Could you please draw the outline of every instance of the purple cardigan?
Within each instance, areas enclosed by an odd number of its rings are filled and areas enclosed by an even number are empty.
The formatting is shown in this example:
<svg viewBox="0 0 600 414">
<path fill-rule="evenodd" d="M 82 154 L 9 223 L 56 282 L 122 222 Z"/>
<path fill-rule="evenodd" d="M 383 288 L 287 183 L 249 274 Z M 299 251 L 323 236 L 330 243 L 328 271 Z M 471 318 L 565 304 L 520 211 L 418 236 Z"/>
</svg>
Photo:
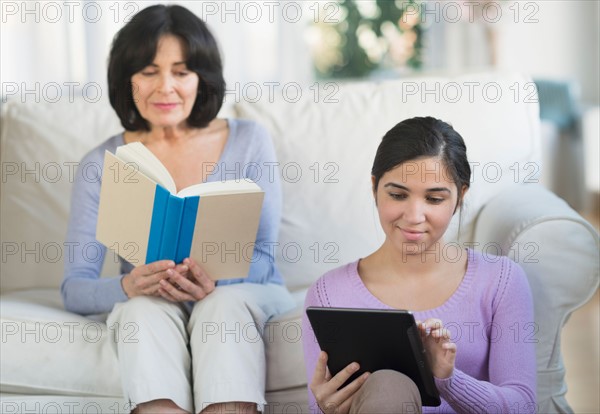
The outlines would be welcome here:
<svg viewBox="0 0 600 414">
<path fill-rule="evenodd" d="M 453 341 L 458 345 L 454 374 L 448 379 L 434 379 L 442 398 L 442 404 L 438 407 L 423 407 L 423 413 L 504 412 L 525 413 L 536 412 L 536 369 L 535 348 L 537 328 L 533 318 L 532 296 L 525 273 L 519 265 L 507 258 L 483 254 L 467 249 L 468 259 L 467 271 L 458 288 L 446 302 L 437 308 L 413 313 L 416 319 L 439 318 L 450 331 Z M 358 260 L 326 273 L 309 289 L 304 306 L 343 307 L 385 309 L 391 308 L 374 297 L 363 283 L 357 271 Z M 320 349 L 315 339 L 313 331 L 304 312 L 303 319 L 303 342 L 308 383 L 311 382 Z M 312 393 L 309 388 L 309 403 L 311 412 L 320 413 Z"/>
</svg>

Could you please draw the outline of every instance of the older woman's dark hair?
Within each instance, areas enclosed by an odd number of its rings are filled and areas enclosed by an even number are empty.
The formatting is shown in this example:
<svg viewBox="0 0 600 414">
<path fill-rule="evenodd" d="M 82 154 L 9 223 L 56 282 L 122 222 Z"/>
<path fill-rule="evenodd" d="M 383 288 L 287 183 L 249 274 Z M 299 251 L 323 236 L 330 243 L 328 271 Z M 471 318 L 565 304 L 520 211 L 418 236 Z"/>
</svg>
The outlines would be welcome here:
<svg viewBox="0 0 600 414">
<path fill-rule="evenodd" d="M 415 117 L 400 122 L 385 134 L 378 148 L 371 172 L 374 177 L 374 191 L 377 190 L 379 181 L 384 174 L 405 162 L 426 157 L 438 157 L 446 168 L 452 180 L 457 186 L 459 196 L 458 203 L 462 202 L 460 195 L 463 186 L 470 187 L 471 171 L 466 152 L 466 146 L 462 137 L 448 124 L 438 119 L 431 117 Z"/>
<path fill-rule="evenodd" d="M 187 122 L 190 127 L 203 127 L 216 117 L 222 105 L 225 92 L 225 82 L 223 76 L 222 65 L 217 43 L 204 22 L 184 7 L 176 6 L 155 5 L 142 10 L 115 35 L 110 54 L 108 70 L 109 100 L 119 117 L 124 128 L 129 131 L 150 130 L 148 122 L 142 118 L 135 105 L 132 90 L 131 76 L 153 63 L 159 40 L 166 35 L 174 35 L 183 41 L 187 68 L 199 75 L 199 88 L 197 97 Z"/>
</svg>

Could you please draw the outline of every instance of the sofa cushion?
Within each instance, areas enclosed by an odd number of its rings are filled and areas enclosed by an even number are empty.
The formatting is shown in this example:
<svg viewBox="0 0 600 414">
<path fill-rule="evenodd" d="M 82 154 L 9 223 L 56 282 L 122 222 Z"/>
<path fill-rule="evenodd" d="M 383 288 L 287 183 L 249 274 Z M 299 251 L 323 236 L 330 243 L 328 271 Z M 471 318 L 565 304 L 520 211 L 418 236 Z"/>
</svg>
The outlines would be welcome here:
<svg viewBox="0 0 600 414">
<path fill-rule="evenodd" d="M 2 168 L 2 180 L 0 192 L 0 237 L 2 241 L 2 255 L 3 271 L 0 280 L 0 291 L 5 292 L 17 289 L 59 286 L 63 275 L 63 261 L 70 250 L 64 244 L 69 209 L 70 191 L 77 165 L 85 153 L 105 139 L 121 130 L 119 123 L 107 102 L 101 101 L 94 104 L 81 99 L 76 99 L 71 103 L 65 100 L 53 104 L 45 103 L 10 101 L 2 106 L 2 129 L 0 137 L 0 157 Z M 108 264 L 105 274 L 118 274 L 116 260 L 107 260 Z"/>
<path fill-rule="evenodd" d="M 122 397 L 120 376 L 117 358 L 109 341 L 118 340 L 128 340 L 125 336 L 119 339 L 114 339 L 114 327 L 107 326 L 102 315 L 93 318 L 83 317 L 64 310 L 61 297 L 56 289 L 36 289 L 11 292 L 0 296 L 0 323 L 2 336 L 0 346 L 0 393 L 47 394 L 110 397 Z M 306 383 L 301 340 L 301 314 L 305 291 L 295 293 L 297 308 L 270 321 L 264 335 L 267 355 L 267 391 L 277 391 L 302 386 Z"/>
<path fill-rule="evenodd" d="M 0 355 L 0 391 L 6 393 L 111 396 L 121 396 L 121 388 L 118 361 L 110 343 L 111 333 L 106 324 L 68 312 L 64 310 L 59 292 L 55 289 L 12 292 L 1 296 L 0 307 L 0 321 L 2 328 L 2 351 Z"/>
<path fill-rule="evenodd" d="M 376 83 L 323 84 L 318 94 L 314 87 L 305 89 L 300 100 L 277 93 L 272 99 L 252 103 L 243 101 L 236 105 L 238 116 L 255 120 L 265 125 L 272 133 L 283 178 L 284 209 L 278 260 L 282 273 L 291 289 L 307 286 L 327 270 L 371 253 L 384 241 L 371 193 L 370 171 L 377 146 L 385 132 L 401 120 L 416 116 L 433 116 L 451 123 L 464 138 L 473 172 L 472 186 L 467 196 L 461 224 L 461 241 L 471 241 L 474 219 L 481 208 L 496 193 L 519 182 L 535 181 L 540 168 L 540 153 L 538 107 L 533 84 L 529 79 L 515 74 L 488 73 L 465 75 L 452 78 L 426 77 Z M 457 240 L 458 213 L 448 231 L 447 238 Z"/>
</svg>

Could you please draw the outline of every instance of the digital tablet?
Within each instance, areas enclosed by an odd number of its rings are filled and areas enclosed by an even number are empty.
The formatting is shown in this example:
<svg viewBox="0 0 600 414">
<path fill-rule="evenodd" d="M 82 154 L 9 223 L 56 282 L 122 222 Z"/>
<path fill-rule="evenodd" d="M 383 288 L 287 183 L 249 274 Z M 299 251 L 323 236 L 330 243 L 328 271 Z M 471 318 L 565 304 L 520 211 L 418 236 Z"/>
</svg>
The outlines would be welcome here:
<svg viewBox="0 0 600 414">
<path fill-rule="evenodd" d="M 373 372 L 383 369 L 389 369 L 402 372 L 413 380 L 419 389 L 423 406 L 439 406 L 441 402 L 414 317 L 409 311 L 344 308 L 308 307 L 306 311 L 320 348 L 328 354 L 328 367 L 332 377 L 352 362 L 358 362 L 361 368 L 346 382 L 344 386 L 365 372 Z"/>
</svg>

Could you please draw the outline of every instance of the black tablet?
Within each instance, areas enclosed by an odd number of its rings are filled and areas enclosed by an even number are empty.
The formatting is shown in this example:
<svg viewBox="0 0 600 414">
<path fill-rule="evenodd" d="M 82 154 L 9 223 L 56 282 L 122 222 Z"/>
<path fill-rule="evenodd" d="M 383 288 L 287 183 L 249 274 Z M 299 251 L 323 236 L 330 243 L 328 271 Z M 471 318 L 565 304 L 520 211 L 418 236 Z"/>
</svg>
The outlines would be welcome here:
<svg viewBox="0 0 600 414">
<path fill-rule="evenodd" d="M 343 308 L 308 307 L 306 311 L 320 348 L 328 354 L 328 367 L 331 374 L 335 375 L 352 362 L 359 362 L 360 368 L 344 385 L 350 382 L 363 373 L 386 369 L 396 370 L 405 374 L 415 382 L 420 392 L 423 406 L 439 406 L 441 402 L 425 353 L 414 317 L 410 311 Z"/>
</svg>

